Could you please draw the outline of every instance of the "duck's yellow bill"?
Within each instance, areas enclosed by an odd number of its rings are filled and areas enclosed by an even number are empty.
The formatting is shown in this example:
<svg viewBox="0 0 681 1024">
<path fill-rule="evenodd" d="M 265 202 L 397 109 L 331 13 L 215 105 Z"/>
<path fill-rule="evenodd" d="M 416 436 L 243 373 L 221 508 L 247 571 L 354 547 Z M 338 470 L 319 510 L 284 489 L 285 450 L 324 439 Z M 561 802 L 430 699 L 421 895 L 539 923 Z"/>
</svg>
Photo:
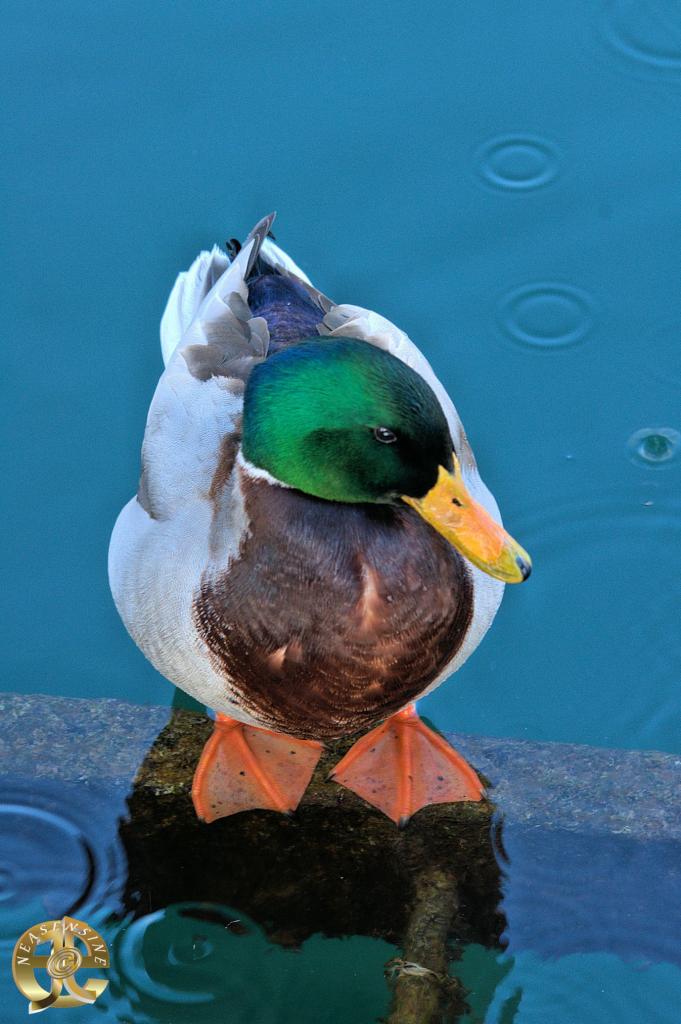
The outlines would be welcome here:
<svg viewBox="0 0 681 1024">
<path fill-rule="evenodd" d="M 483 507 L 471 497 L 463 482 L 458 459 L 454 455 L 454 469 L 451 473 L 441 466 L 436 484 L 423 498 L 419 499 L 403 496 L 403 500 L 413 508 L 463 555 L 486 573 L 507 583 L 519 583 L 527 579 L 531 571 L 531 559 L 527 553 L 489 514 Z"/>
</svg>

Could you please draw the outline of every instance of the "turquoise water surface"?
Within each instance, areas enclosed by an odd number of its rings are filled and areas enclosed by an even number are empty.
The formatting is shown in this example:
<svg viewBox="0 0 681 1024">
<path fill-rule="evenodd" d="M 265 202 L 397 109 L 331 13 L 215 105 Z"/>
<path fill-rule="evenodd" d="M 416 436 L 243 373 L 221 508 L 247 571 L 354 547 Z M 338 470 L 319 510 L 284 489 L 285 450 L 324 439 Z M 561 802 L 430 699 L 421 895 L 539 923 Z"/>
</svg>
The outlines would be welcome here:
<svg viewBox="0 0 681 1024">
<path fill-rule="evenodd" d="M 4 530 L 3 689 L 169 705 L 174 689 L 144 660 L 124 631 L 109 595 L 106 571 L 108 537 L 118 511 L 136 489 L 146 411 L 161 368 L 157 325 L 174 278 L 202 248 L 245 234 L 257 219 L 276 208 L 276 239 L 332 298 L 376 309 L 405 329 L 426 354 L 459 408 L 482 472 L 512 533 L 533 556 L 535 568 L 528 585 L 509 589 L 491 632 L 466 666 L 421 708 L 440 728 L 474 733 L 680 754 L 681 444 L 681 6 L 673 0 L 449 3 L 369 2 L 111 2 L 7 0 L 3 6 L 3 191 L 7 256 L 4 273 L 5 371 L 2 377 Z M 678 940 L 655 956 L 609 942 L 547 954 L 511 940 L 513 956 L 470 949 L 461 976 L 486 996 L 469 1024 L 592 1024 L 678 1021 L 681 990 Z M 231 967 L 232 988 L 213 992 L 235 1021 L 370 1021 L 386 1012 L 381 966 L 394 951 L 376 939 L 309 940 L 298 957 L 268 945 L 254 929 Z M 131 1017 L 124 989 L 98 1005 L 100 1020 L 214 1021 L 146 989 L 137 974 L 128 980 L 144 1006 Z M 220 974 L 213 943 L 204 985 Z M 89 1010 L 64 1011 L 59 1020 L 85 1020 Z M 12 988 L 13 1022 L 26 1008 Z M 248 980 L 254 958 L 262 981 Z M 296 984 L 313 995 L 295 1000 Z"/>
</svg>

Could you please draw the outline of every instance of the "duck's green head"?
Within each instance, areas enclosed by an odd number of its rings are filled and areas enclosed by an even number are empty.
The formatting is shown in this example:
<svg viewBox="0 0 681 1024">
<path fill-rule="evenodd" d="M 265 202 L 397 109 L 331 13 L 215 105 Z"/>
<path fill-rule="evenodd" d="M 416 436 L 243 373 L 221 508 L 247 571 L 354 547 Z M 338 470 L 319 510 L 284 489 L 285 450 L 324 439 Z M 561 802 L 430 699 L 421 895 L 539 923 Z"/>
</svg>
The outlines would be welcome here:
<svg viewBox="0 0 681 1024">
<path fill-rule="evenodd" d="M 494 576 L 512 583 L 528 577 L 530 564 L 528 556 L 468 493 L 464 485 L 446 418 L 433 391 L 423 378 L 400 360 L 374 345 L 353 338 L 309 340 L 283 349 L 252 369 L 245 393 L 242 450 L 246 460 L 284 484 L 325 500 L 348 503 L 408 503 L 468 558 Z"/>
<path fill-rule="evenodd" d="M 396 502 L 403 493 L 422 498 L 436 482 L 439 464 L 452 469 L 452 444 L 447 422 L 435 395 L 423 379 L 397 358 L 366 342 L 343 338 L 300 343 L 279 352 L 254 368 L 245 394 L 243 452 L 247 459 L 282 482 L 317 497 L 340 502 Z"/>
</svg>

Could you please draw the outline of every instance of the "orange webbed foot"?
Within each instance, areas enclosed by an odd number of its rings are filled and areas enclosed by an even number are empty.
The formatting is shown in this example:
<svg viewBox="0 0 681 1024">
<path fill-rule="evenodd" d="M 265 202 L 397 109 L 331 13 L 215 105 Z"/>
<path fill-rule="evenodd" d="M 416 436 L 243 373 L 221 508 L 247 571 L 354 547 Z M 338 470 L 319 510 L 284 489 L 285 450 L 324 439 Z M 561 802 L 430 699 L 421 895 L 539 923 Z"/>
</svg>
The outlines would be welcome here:
<svg viewBox="0 0 681 1024">
<path fill-rule="evenodd" d="M 331 776 L 337 783 L 353 791 L 402 826 L 422 807 L 438 803 L 482 800 L 483 786 L 473 768 L 440 736 L 422 722 L 411 704 L 359 739 L 334 769 Z"/>
<path fill-rule="evenodd" d="M 240 811 L 260 808 L 289 813 L 296 809 L 309 783 L 322 751 L 322 744 L 311 740 L 304 740 L 246 725 L 220 713 L 216 717 L 214 731 L 205 745 L 193 779 L 192 798 L 198 817 L 209 823 Z"/>
</svg>

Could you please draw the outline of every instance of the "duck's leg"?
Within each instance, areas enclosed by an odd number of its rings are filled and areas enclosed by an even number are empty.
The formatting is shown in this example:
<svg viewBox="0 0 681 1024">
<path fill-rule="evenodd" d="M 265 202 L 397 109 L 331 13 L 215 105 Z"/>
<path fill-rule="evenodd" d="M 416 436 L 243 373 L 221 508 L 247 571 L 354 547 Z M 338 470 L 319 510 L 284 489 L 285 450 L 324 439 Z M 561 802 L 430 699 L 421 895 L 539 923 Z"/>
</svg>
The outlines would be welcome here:
<svg viewBox="0 0 681 1024">
<path fill-rule="evenodd" d="M 297 807 L 310 780 L 322 751 L 322 744 L 315 741 L 295 739 L 283 734 L 249 726 L 218 712 L 213 733 L 205 745 L 193 779 L 192 797 L 197 816 L 209 823 L 220 818 L 245 810 L 261 808 L 290 813 Z"/>
<path fill-rule="evenodd" d="M 478 801 L 482 799 L 483 787 L 475 771 L 444 739 L 424 724 L 418 716 L 414 705 L 410 705 L 358 740 L 331 773 L 331 777 L 339 784 L 351 790 L 376 807 L 401 826 L 419 809 L 430 804 L 460 801 Z"/>
</svg>

